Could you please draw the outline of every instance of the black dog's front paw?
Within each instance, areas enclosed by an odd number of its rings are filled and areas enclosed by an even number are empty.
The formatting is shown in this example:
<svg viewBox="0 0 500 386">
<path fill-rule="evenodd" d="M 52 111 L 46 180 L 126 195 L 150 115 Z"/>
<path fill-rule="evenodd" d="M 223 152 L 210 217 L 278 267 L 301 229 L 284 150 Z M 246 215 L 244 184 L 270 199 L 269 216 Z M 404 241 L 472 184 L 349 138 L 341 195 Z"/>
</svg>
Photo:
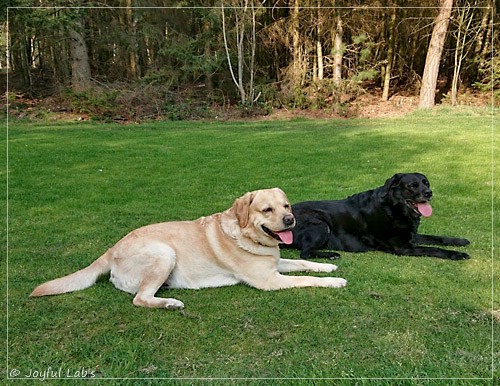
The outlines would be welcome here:
<svg viewBox="0 0 500 386">
<path fill-rule="evenodd" d="M 450 257 L 450 259 L 455 260 L 465 260 L 470 259 L 470 257 L 467 253 L 459 252 L 453 252 L 453 253 Z"/>
<path fill-rule="evenodd" d="M 338 253 L 334 252 L 328 252 L 329 256 L 327 258 L 331 260 L 336 260 L 340 258 L 342 256 Z"/>
<path fill-rule="evenodd" d="M 460 247 L 469 245 L 470 243 L 471 242 L 467 239 L 461 238 L 452 238 L 444 237 L 443 240 L 443 245 L 456 246 L 460 246 Z"/>
<path fill-rule="evenodd" d="M 325 252 L 316 252 L 316 257 L 320 257 L 318 258 L 323 259 L 335 260 L 340 259 L 340 254 L 336 252 L 331 251 L 327 251 Z"/>
<path fill-rule="evenodd" d="M 325 258 L 331 260 L 336 260 L 340 258 L 340 254 L 336 252 L 332 251 L 316 251 L 314 255 L 317 258 Z"/>
<path fill-rule="evenodd" d="M 470 244 L 470 241 L 466 239 L 459 239 L 458 238 L 456 246 L 457 245 L 458 246 L 466 246 Z"/>
<path fill-rule="evenodd" d="M 304 252 L 299 256 L 303 259 L 318 258 L 323 258 L 331 260 L 335 260 L 340 258 L 342 256 L 338 253 L 333 251 L 319 251 L 315 250 L 315 251 Z"/>
</svg>

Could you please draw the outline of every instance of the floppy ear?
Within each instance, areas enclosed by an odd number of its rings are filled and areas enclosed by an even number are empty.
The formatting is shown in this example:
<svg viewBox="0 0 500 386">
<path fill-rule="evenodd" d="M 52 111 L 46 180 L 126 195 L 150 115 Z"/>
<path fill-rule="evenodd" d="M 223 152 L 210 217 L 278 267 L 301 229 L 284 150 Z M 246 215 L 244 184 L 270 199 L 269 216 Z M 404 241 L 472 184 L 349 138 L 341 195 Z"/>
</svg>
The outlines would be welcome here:
<svg viewBox="0 0 500 386">
<path fill-rule="evenodd" d="M 249 192 L 237 199 L 236 199 L 233 205 L 233 208 L 239 223 L 239 227 L 243 228 L 247 226 L 249 217 L 249 208 L 254 198 L 254 192 Z"/>
<path fill-rule="evenodd" d="M 397 184 L 401 179 L 403 175 L 402 173 L 397 173 L 387 180 L 386 181 L 383 188 L 383 193 L 382 197 L 386 197 L 390 192 L 393 186 Z"/>
</svg>

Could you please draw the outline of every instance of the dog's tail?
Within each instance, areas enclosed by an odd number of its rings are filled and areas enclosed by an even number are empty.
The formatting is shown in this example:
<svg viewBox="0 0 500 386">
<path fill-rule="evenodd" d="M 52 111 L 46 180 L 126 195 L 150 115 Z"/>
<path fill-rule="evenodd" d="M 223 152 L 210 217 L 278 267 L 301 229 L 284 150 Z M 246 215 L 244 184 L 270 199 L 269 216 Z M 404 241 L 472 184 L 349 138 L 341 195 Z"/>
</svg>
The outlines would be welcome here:
<svg viewBox="0 0 500 386">
<path fill-rule="evenodd" d="M 109 250 L 87 267 L 66 276 L 52 280 L 40 285 L 34 289 L 30 296 L 35 297 L 60 294 L 84 289 L 93 285 L 99 276 L 110 271 L 111 255 Z"/>
</svg>

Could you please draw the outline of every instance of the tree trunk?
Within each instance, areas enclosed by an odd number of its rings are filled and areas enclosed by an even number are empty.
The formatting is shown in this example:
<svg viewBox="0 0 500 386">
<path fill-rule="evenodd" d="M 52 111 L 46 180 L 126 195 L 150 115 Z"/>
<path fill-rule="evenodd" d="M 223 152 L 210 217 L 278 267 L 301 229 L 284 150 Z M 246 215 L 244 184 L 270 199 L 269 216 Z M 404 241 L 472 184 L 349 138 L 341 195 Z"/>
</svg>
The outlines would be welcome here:
<svg viewBox="0 0 500 386">
<path fill-rule="evenodd" d="M 484 43 L 482 48 L 481 57 L 484 58 L 490 51 L 491 35 L 493 33 L 495 16 L 497 13 L 496 5 L 494 1 L 490 0 L 488 4 L 488 8 L 491 9 L 491 15 L 488 27 L 486 30 L 486 35 L 484 38 Z"/>
<path fill-rule="evenodd" d="M 387 56 L 387 62 L 385 68 L 385 74 L 383 88 L 382 100 L 386 102 L 389 98 L 390 82 L 394 59 L 395 37 L 396 15 L 396 8 L 393 8 L 390 21 L 388 30 L 389 32 L 389 38 Z"/>
<path fill-rule="evenodd" d="M 483 15 L 480 26 L 479 32 L 477 37 L 475 43 L 474 55 L 476 58 L 480 56 L 482 49 L 488 25 L 488 21 L 493 8 L 492 5 L 493 0 L 489 0 L 487 6 L 483 10 Z"/>
<path fill-rule="evenodd" d="M 434 106 L 435 102 L 435 96 L 437 81 L 439 73 L 439 67 L 442 54 L 446 37 L 446 34 L 453 5 L 453 0 L 440 0 L 439 12 L 435 21 L 432 35 L 427 53 L 426 59 L 420 92 L 419 108 L 430 108 Z"/>
<path fill-rule="evenodd" d="M 343 47 L 343 41 L 342 43 L 343 35 L 343 28 L 342 21 L 340 16 L 338 14 L 336 24 L 334 35 L 333 50 L 334 61 L 333 68 L 333 80 L 335 85 L 339 85 L 342 79 L 342 69 Z"/>
<path fill-rule="evenodd" d="M 323 22 L 321 4 L 321 0 L 318 0 L 317 7 L 317 37 L 316 41 L 317 61 L 317 80 L 323 80 L 324 76 L 324 67 L 323 54 L 321 40 L 321 36 L 322 32 L 321 27 Z"/>
<path fill-rule="evenodd" d="M 33 85 L 33 81 L 31 71 L 30 59 L 30 55 L 31 39 L 25 38 L 23 41 L 23 45 L 21 49 L 20 62 L 19 61 L 21 72 L 23 77 L 23 81 L 24 85 L 31 89 Z"/>
<path fill-rule="evenodd" d="M 241 100 L 242 105 L 247 101 L 245 89 L 243 85 L 244 56 L 243 44 L 245 35 L 245 26 L 244 22 L 240 22 L 238 15 L 236 15 L 236 34 L 237 42 L 238 74 L 238 89 L 240 90 Z"/>
<path fill-rule="evenodd" d="M 132 0 L 124 0 L 126 29 L 129 35 L 129 40 L 127 58 L 127 76 L 129 80 L 133 80 L 137 78 L 138 71 L 137 48 L 137 41 L 136 24 L 133 13 L 133 7 Z"/>
<path fill-rule="evenodd" d="M 256 24 L 257 26 L 256 17 L 256 13 L 255 6 L 252 0 L 250 4 L 251 4 L 251 12 L 252 16 L 251 21 L 252 21 L 251 48 L 250 68 L 249 70 L 250 74 L 249 91 L 250 99 L 250 103 L 253 107 L 253 103 L 255 103 L 259 97 L 260 93 L 256 98 L 255 95 L 254 81 L 255 75 L 256 48 L 257 39 L 256 34 Z"/>
<path fill-rule="evenodd" d="M 72 65 L 71 67 L 72 71 L 71 82 L 72 89 L 76 92 L 80 92 L 89 89 L 91 85 L 90 78 L 91 74 L 87 47 L 83 37 L 80 31 L 83 29 L 81 22 L 76 22 L 74 28 L 69 28 L 69 41 Z"/>
<path fill-rule="evenodd" d="M 291 12 L 292 44 L 292 72 L 291 76 L 292 82 L 295 86 L 300 86 L 302 82 L 301 81 L 301 58 L 300 45 L 299 22 L 299 0 L 294 0 L 293 3 Z"/>
<path fill-rule="evenodd" d="M 210 94 L 214 89 L 212 69 L 207 67 L 204 73 L 205 87 Z M 204 45 L 204 54 L 206 58 L 211 58 L 212 56 L 211 41 L 208 39 L 206 39 Z M 212 27 L 210 20 L 207 18 L 203 23 L 203 32 L 208 35 Z"/>
<path fill-rule="evenodd" d="M 236 43 L 238 64 L 237 62 L 237 78 L 234 72 L 232 65 L 227 34 L 227 29 L 224 1 L 221 2 L 222 22 L 222 29 L 226 56 L 233 81 L 237 88 L 240 95 L 241 104 L 244 105 L 248 102 L 251 106 L 257 100 L 260 94 L 256 98 L 255 95 L 254 83 L 255 75 L 256 46 L 257 37 L 256 32 L 257 21 L 254 0 L 245 0 L 241 7 L 233 6 L 235 25 Z M 246 88 L 244 83 L 245 57 L 245 48 L 249 45 L 244 42 L 249 40 L 251 48 L 250 61 L 249 65 L 245 65 L 248 69 L 249 80 Z M 245 29 L 250 23 L 251 33 L 249 38 L 245 33 Z"/>
<path fill-rule="evenodd" d="M 464 7 L 459 10 L 458 17 L 458 23 L 454 59 L 453 76 L 451 90 L 451 102 L 452 106 L 456 106 L 458 103 L 458 90 L 460 78 L 460 73 L 463 61 L 467 54 L 465 51 L 466 41 L 474 16 L 474 12 L 472 8 L 468 7 Z"/>
<path fill-rule="evenodd" d="M 236 15 L 236 27 L 238 58 L 238 78 L 235 76 L 231 60 L 231 56 L 229 51 L 228 38 L 227 40 L 225 17 L 224 2 L 221 2 L 222 22 L 222 28 L 224 43 L 225 50 L 229 68 L 233 81 L 237 88 L 240 95 L 240 100 L 243 105 L 246 101 L 246 94 L 242 84 L 242 61 L 242 55 L 240 51 L 240 39 L 243 39 L 240 36 L 240 32 L 238 24 L 238 18 Z"/>
</svg>

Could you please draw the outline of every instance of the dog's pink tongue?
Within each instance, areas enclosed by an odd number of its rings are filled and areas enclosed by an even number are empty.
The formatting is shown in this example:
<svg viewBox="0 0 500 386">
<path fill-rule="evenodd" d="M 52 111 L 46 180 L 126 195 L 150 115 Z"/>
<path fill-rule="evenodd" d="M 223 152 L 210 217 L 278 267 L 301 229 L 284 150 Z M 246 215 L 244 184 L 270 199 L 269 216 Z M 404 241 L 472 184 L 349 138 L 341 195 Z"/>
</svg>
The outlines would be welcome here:
<svg viewBox="0 0 500 386">
<path fill-rule="evenodd" d="M 283 243 L 288 244 L 292 244 L 293 242 L 293 235 L 292 231 L 288 230 L 284 231 L 277 232 L 275 233 L 279 236 Z"/>
<path fill-rule="evenodd" d="M 426 202 L 422 202 L 424 203 L 417 203 L 417 206 L 419 213 L 425 217 L 430 217 L 432 214 L 432 208 L 430 204 Z"/>
</svg>

